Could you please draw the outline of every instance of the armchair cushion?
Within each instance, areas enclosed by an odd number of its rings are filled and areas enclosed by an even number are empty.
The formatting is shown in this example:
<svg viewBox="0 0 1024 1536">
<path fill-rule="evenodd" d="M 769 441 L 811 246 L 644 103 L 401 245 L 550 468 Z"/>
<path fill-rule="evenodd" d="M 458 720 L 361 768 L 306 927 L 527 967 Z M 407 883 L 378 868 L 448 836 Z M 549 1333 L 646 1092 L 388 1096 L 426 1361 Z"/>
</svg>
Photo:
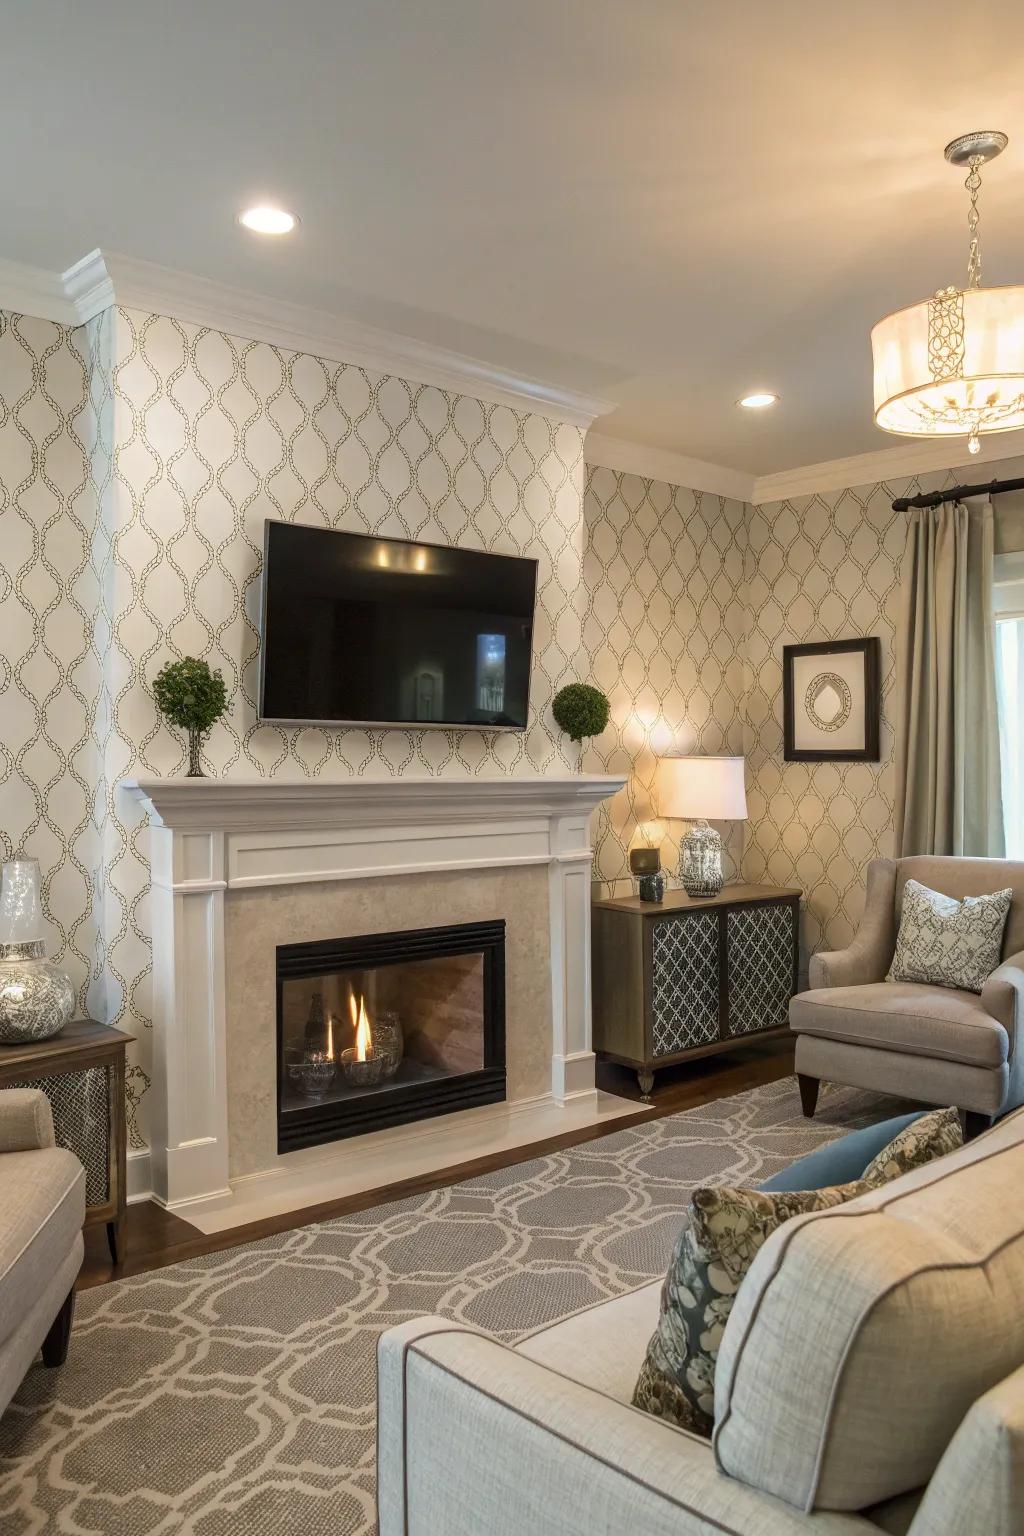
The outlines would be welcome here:
<svg viewBox="0 0 1024 1536">
<path fill-rule="evenodd" d="M 989 976 L 999 965 L 1007 919 L 1013 895 L 1012 887 L 959 900 L 910 879 L 904 887 L 900 924 L 890 974 L 893 981 L 922 982 L 980 992 Z"/>
<path fill-rule="evenodd" d="M 817 989 L 794 996 L 790 1004 L 790 1023 L 795 1032 L 907 1054 L 949 1060 L 990 1069 L 1000 1068 L 1008 1058 L 1008 1036 L 1003 1024 L 987 1012 L 980 997 L 971 992 L 920 983 L 879 983 L 865 985 Z"/>
</svg>

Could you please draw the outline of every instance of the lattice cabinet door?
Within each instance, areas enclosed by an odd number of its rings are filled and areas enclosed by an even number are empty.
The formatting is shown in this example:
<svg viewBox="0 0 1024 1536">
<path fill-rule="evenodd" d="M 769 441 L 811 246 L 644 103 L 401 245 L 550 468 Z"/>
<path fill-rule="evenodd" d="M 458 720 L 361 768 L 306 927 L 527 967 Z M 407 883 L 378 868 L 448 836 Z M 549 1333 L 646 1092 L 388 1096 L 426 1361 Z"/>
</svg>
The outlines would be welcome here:
<svg viewBox="0 0 1024 1536">
<path fill-rule="evenodd" d="M 712 910 L 660 921 L 652 925 L 652 973 L 651 1006 L 654 1057 L 665 1057 L 716 1041 L 719 1037 L 720 999 L 719 912 Z"/>
<path fill-rule="evenodd" d="M 727 1025 L 729 1035 L 735 1036 L 784 1027 L 788 1022 L 789 1000 L 794 992 L 797 948 L 797 915 L 794 907 L 787 903 L 759 904 L 733 907 L 725 912 L 726 935 Z"/>
</svg>

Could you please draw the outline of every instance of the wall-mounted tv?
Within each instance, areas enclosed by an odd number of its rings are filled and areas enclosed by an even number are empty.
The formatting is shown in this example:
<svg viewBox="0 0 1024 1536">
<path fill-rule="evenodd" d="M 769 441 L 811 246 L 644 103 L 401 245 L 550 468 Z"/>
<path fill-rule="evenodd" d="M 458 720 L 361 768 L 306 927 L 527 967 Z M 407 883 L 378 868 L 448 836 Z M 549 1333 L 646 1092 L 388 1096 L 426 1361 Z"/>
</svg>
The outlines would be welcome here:
<svg viewBox="0 0 1024 1536">
<path fill-rule="evenodd" d="M 537 571 L 535 560 L 266 520 L 265 528 L 260 651 L 260 718 L 275 722 L 524 730 L 527 720 Z"/>
</svg>

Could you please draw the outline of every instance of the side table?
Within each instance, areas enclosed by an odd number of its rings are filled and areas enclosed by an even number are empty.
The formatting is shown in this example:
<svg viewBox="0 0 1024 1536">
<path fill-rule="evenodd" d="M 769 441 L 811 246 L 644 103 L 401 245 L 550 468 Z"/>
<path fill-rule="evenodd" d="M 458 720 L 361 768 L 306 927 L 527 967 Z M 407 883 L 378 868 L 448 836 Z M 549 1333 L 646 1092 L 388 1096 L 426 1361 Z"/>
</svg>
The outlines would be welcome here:
<svg viewBox="0 0 1024 1536">
<path fill-rule="evenodd" d="M 679 890 L 668 893 L 662 903 L 646 902 L 634 896 L 595 901 L 592 917 L 593 1042 L 597 1054 L 635 1069 L 643 1098 L 649 1097 L 657 1068 L 735 1048 L 753 1037 L 788 1035 L 788 1005 L 798 979 L 799 889 L 736 883 L 711 898 L 694 898 Z"/>
<path fill-rule="evenodd" d="M 59 1036 L 40 1042 L 0 1047 L 0 1088 L 38 1087 L 50 1101 L 57 1144 L 72 1150 L 86 1170 L 86 1227 L 104 1222 L 112 1259 L 116 1265 L 123 1258 L 126 1183 L 125 1050 L 132 1036 L 88 1019 L 70 1023 Z"/>
</svg>

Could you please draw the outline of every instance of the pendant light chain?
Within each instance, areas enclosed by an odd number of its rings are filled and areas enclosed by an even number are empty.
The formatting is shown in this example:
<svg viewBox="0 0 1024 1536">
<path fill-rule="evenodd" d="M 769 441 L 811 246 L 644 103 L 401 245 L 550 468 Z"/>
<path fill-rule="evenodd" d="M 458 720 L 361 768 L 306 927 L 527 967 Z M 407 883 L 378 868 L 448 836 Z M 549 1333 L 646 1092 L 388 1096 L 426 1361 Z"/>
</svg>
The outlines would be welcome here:
<svg viewBox="0 0 1024 1536">
<path fill-rule="evenodd" d="M 968 290 L 980 288 L 981 261 L 978 200 L 981 186 L 980 168 L 985 161 L 981 155 L 972 155 L 969 161 L 970 170 L 965 182 L 971 200 L 968 216 L 968 225 L 970 236 L 967 283 Z"/>
</svg>

